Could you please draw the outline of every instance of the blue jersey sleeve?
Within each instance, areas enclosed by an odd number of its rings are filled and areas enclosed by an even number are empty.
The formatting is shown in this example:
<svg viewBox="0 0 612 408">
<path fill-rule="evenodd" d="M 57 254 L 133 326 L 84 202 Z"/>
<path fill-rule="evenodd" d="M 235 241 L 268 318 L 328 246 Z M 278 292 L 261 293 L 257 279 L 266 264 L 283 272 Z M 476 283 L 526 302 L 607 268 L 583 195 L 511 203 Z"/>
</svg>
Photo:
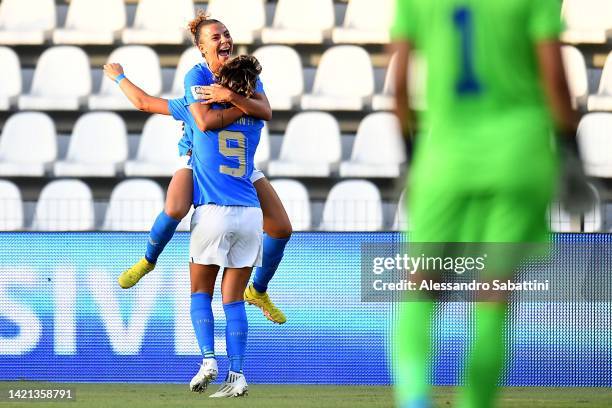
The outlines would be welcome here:
<svg viewBox="0 0 612 408">
<path fill-rule="evenodd" d="M 184 85 L 185 97 L 189 105 L 199 101 L 197 94 L 200 87 L 210 85 L 214 83 L 214 79 L 209 69 L 200 64 L 193 67 L 186 75 L 184 81 Z"/>
<path fill-rule="evenodd" d="M 261 93 L 265 94 L 265 92 L 263 84 L 260 79 L 261 78 L 258 78 L 256 84 L 256 93 Z"/>
<path fill-rule="evenodd" d="M 186 98 L 179 98 L 177 99 L 172 99 L 168 101 L 168 107 L 170 112 L 174 119 L 179 120 L 185 122 L 189 124 L 191 116 L 189 109 L 186 102 Z"/>
</svg>

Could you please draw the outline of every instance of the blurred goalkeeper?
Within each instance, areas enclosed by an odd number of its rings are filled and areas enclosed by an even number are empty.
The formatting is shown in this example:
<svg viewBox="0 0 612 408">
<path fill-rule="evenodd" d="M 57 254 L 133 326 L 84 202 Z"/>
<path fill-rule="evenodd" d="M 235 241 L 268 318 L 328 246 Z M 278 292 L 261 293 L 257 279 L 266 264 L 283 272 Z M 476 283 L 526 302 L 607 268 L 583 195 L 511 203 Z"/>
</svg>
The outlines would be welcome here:
<svg viewBox="0 0 612 408">
<path fill-rule="evenodd" d="M 412 242 L 442 242 L 519 243 L 541 242 L 547 239 L 546 209 L 557 187 L 558 161 L 552 134 L 556 132 L 560 148 L 570 157 L 576 153 L 575 136 L 578 118 L 572 109 L 561 57 L 558 37 L 562 29 L 559 0 L 396 0 L 396 15 L 392 33 L 398 63 L 395 78 L 396 107 L 406 138 L 413 134 L 416 126 L 409 104 L 406 73 L 413 50 L 421 52 L 427 61 L 427 110 L 419 118 L 419 136 L 415 138 L 415 149 L 409 177 L 409 200 Z M 497 387 L 504 365 L 506 303 L 503 299 L 474 303 L 475 327 L 464 370 L 465 385 L 459 393 L 459 408 L 494 406 Z M 432 352 L 431 325 L 433 301 L 403 302 L 396 337 L 397 360 L 396 391 L 398 406 L 404 408 L 431 407 L 430 390 Z M 579 163 L 574 168 L 567 166 L 571 190 L 565 192 L 566 205 L 577 204 L 575 190 L 582 188 Z"/>
</svg>

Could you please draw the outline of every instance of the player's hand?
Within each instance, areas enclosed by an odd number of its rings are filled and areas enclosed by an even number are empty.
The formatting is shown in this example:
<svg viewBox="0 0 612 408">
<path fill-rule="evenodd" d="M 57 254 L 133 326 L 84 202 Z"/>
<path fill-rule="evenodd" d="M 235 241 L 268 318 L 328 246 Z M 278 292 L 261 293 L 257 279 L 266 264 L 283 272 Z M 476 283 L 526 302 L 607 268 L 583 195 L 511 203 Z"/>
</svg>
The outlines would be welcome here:
<svg viewBox="0 0 612 408">
<path fill-rule="evenodd" d="M 116 77 L 123 73 L 124 73 L 123 67 L 120 64 L 116 63 L 108 63 L 110 64 L 105 64 L 103 67 L 104 74 L 112 80 L 114 81 Z"/>
<path fill-rule="evenodd" d="M 221 103 L 231 103 L 234 96 L 234 92 L 218 84 L 214 84 L 214 85 L 202 87 L 200 91 L 204 100 L 205 100 L 204 104 Z"/>
</svg>

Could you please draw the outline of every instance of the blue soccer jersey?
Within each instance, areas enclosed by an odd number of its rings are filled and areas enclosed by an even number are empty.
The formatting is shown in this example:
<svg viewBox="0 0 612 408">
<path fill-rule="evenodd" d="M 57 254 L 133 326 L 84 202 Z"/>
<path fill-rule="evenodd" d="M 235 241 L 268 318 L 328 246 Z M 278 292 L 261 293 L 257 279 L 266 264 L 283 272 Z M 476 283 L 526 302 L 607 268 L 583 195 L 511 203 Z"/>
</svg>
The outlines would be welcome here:
<svg viewBox="0 0 612 408">
<path fill-rule="evenodd" d="M 192 162 L 194 182 L 193 202 L 195 206 L 208 204 L 260 207 L 256 191 L 250 180 L 254 167 L 254 157 L 263 126 L 263 121 L 248 117 L 244 117 L 222 129 L 201 132 L 198 128 L 189 109 L 186 98 L 169 100 L 169 109 L 173 117 L 178 120 L 183 120 L 193 133 Z"/>
<path fill-rule="evenodd" d="M 192 148 L 193 144 L 193 132 L 192 127 L 185 123 L 183 135 L 182 136 L 178 143 L 178 148 L 179 156 L 183 156 L 187 154 Z M 175 116 L 174 112 L 180 111 L 182 109 L 177 107 L 177 103 L 179 107 L 180 106 L 187 106 L 188 104 L 185 97 L 177 99 L 169 100 L 169 105 L 169 109 L 171 113 L 176 120 L 182 121 L 181 117 Z M 170 106 L 171 104 L 174 104 L 174 111 Z"/>
</svg>

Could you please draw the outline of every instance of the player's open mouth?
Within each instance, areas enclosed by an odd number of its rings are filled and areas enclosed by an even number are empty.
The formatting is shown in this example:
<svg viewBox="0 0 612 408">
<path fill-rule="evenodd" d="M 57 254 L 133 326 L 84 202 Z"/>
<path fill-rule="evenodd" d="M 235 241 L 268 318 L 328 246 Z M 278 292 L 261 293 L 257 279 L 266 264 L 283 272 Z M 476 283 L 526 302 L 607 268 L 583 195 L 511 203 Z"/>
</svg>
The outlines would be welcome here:
<svg viewBox="0 0 612 408">
<path fill-rule="evenodd" d="M 220 48 L 218 52 L 218 56 L 221 57 L 225 58 L 230 56 L 231 54 L 231 46 L 227 46 L 227 47 Z"/>
</svg>

